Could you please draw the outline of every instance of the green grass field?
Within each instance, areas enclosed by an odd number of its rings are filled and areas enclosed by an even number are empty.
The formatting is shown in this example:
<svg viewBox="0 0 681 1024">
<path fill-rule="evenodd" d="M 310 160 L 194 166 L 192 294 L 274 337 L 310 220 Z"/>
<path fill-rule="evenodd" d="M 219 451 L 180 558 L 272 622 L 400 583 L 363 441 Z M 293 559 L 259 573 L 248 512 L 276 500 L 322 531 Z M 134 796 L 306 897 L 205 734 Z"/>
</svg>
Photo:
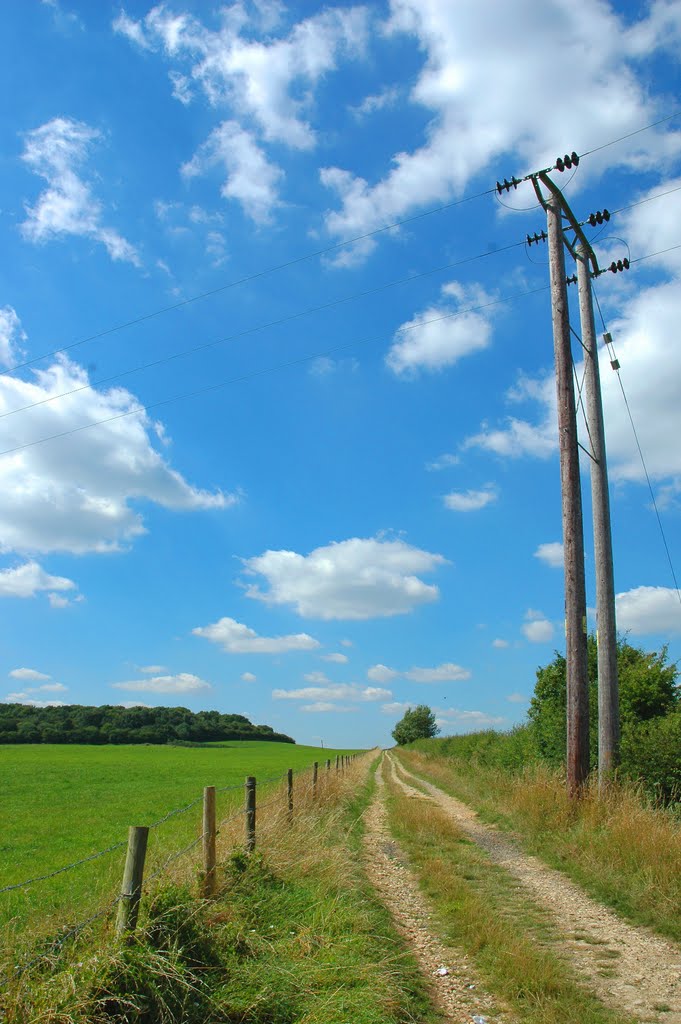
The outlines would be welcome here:
<svg viewBox="0 0 681 1024">
<path fill-rule="evenodd" d="M 0 836 L 0 888 L 39 876 L 126 839 L 128 825 L 150 825 L 167 813 L 201 797 L 204 785 L 237 788 L 217 795 L 218 822 L 242 805 L 244 777 L 253 774 L 261 783 L 293 769 L 295 774 L 335 756 L 340 751 L 259 741 L 234 741 L 200 747 L 47 745 L 0 745 L 0 788 L 3 810 L 3 827 Z M 78 922 L 113 896 L 121 879 L 125 848 L 35 885 L 0 894 L 0 925 L 9 930 L 10 941 L 25 930 L 42 933 Z M 171 853 L 189 844 L 201 831 L 201 802 L 186 812 L 174 816 L 150 833 L 146 871 L 151 872 Z M 266 787 L 259 793 L 266 800 Z"/>
</svg>

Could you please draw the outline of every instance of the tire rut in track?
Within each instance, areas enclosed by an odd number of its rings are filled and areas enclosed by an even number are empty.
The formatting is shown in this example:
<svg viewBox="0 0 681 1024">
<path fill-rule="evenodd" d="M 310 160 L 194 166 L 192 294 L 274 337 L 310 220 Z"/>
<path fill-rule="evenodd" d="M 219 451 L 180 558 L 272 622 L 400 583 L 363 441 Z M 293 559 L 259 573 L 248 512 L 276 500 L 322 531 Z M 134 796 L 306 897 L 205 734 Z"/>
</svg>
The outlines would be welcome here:
<svg viewBox="0 0 681 1024">
<path fill-rule="evenodd" d="M 558 951 L 570 960 L 575 970 L 606 1004 L 631 1014 L 640 1022 L 658 1021 L 662 1024 L 681 1024 L 681 949 L 646 928 L 631 925 L 589 896 L 560 872 L 550 868 L 534 856 L 525 853 L 508 837 L 494 827 L 483 823 L 473 809 L 412 773 L 399 762 L 399 775 L 394 759 L 387 755 L 392 777 L 403 790 L 423 797 L 423 792 L 410 786 L 408 780 L 416 782 L 492 860 L 517 878 L 538 903 L 550 911 L 562 939 Z"/>
<path fill-rule="evenodd" d="M 463 950 L 444 944 L 433 934 L 430 923 L 431 907 L 420 889 L 415 875 L 408 866 L 408 861 L 390 833 L 384 799 L 385 792 L 382 774 L 383 761 L 376 774 L 377 784 L 376 796 L 365 813 L 365 866 L 369 879 L 389 911 L 398 930 L 406 940 L 425 979 L 432 1000 L 442 1014 L 444 1021 L 469 1024 L 474 1015 L 484 1016 L 490 1021 L 512 1023 L 514 1018 L 507 1012 L 499 1012 L 499 1000 L 486 992 L 473 966 Z M 446 974 L 437 973 L 444 966 Z"/>
</svg>

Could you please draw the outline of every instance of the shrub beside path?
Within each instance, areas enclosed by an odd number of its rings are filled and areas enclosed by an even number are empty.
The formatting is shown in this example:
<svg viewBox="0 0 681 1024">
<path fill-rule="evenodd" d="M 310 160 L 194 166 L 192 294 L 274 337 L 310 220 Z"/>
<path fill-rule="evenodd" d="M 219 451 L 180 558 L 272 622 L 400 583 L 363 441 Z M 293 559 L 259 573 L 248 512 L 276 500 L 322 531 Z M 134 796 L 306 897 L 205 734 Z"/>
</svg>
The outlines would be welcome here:
<svg viewBox="0 0 681 1024">
<path fill-rule="evenodd" d="M 399 771 L 393 757 L 386 755 L 393 780 L 412 797 L 430 798 L 446 812 L 456 823 L 493 861 L 515 876 L 536 900 L 550 911 L 563 938 L 563 951 L 579 974 L 604 1002 L 617 1010 L 629 1012 L 639 1021 L 664 1020 L 665 1024 L 681 1024 L 681 948 L 644 928 L 631 925 L 587 895 L 561 873 L 545 865 L 536 857 L 526 854 L 507 836 L 494 827 L 481 822 L 476 812 L 462 802 L 410 772 L 400 762 Z M 604 953 L 608 958 L 608 977 L 602 976 Z"/>
</svg>

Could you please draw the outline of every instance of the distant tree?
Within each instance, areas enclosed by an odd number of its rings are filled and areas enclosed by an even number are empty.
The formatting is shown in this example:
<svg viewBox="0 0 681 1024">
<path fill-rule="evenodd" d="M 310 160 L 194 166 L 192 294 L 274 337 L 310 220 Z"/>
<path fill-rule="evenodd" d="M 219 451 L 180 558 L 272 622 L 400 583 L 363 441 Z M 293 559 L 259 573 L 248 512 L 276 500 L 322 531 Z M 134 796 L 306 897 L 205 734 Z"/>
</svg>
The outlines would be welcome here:
<svg viewBox="0 0 681 1024">
<path fill-rule="evenodd" d="M 403 745 L 418 739 L 435 737 L 440 731 L 435 721 L 435 717 L 431 709 L 425 705 L 419 705 L 414 708 L 409 708 L 403 717 L 396 725 L 392 732 L 393 737 L 398 745 Z"/>
</svg>

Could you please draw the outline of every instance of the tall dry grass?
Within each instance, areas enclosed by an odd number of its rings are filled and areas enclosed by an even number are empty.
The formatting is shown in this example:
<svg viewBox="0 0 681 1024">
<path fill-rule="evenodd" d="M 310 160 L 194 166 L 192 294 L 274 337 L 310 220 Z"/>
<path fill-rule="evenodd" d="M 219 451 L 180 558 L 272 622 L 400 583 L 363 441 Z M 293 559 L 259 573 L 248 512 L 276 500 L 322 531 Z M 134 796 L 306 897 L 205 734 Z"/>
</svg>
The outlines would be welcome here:
<svg viewBox="0 0 681 1024">
<path fill-rule="evenodd" d="M 543 765 L 534 765 L 518 776 L 495 769 L 467 769 L 458 762 L 430 757 L 420 752 L 400 751 L 399 756 L 408 767 L 479 810 L 482 816 L 520 834 L 528 849 L 580 882 L 593 896 L 611 905 L 637 923 L 645 923 L 661 933 L 681 942 L 681 820 L 671 811 L 655 807 L 633 786 L 614 784 L 600 797 L 595 783 L 590 784 L 579 801 L 569 800 L 563 778 Z"/>
</svg>

